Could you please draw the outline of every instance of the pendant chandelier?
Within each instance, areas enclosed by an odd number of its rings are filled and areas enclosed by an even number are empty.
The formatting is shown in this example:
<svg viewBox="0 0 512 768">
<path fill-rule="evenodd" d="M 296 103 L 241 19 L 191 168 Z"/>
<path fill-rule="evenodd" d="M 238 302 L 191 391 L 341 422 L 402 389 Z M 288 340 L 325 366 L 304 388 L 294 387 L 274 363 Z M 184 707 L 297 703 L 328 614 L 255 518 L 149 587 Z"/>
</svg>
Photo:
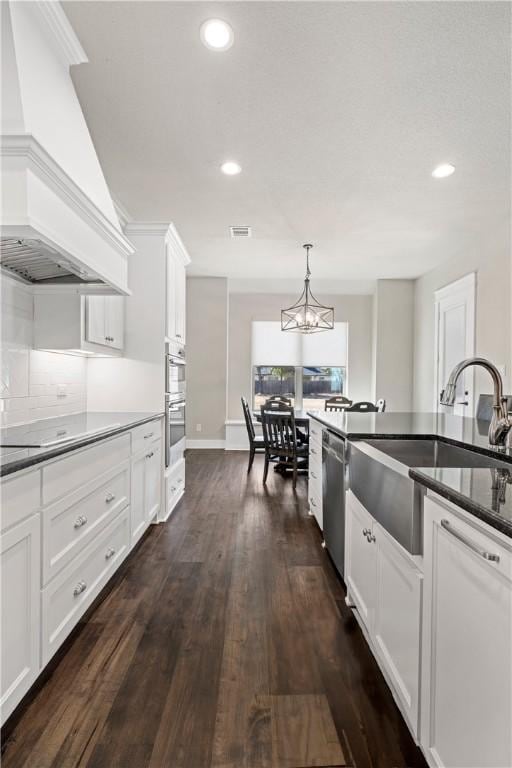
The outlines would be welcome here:
<svg viewBox="0 0 512 768">
<path fill-rule="evenodd" d="M 333 307 L 324 306 L 315 298 L 310 289 L 309 251 L 313 247 L 310 243 L 302 245 L 306 250 L 306 274 L 302 294 L 294 305 L 281 311 L 281 331 L 295 331 L 307 334 L 334 329 L 334 311 Z"/>
</svg>

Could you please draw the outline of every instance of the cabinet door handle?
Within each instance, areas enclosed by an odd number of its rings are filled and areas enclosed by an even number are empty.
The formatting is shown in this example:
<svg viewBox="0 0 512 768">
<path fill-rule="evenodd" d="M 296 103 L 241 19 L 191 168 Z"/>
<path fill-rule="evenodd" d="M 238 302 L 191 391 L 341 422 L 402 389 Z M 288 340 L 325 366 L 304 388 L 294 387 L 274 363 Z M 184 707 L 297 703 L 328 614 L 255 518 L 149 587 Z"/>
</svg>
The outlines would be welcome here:
<svg viewBox="0 0 512 768">
<path fill-rule="evenodd" d="M 375 535 L 370 532 L 372 531 L 369 531 L 367 537 L 366 537 L 368 542 L 371 543 L 376 541 L 376 539 Z"/>
<path fill-rule="evenodd" d="M 73 592 L 74 596 L 78 596 L 84 592 L 87 588 L 87 584 L 83 581 L 79 581 L 77 585 L 75 587 Z"/>
<path fill-rule="evenodd" d="M 108 560 L 113 557 L 115 553 L 115 549 L 111 548 L 109 548 L 106 553 L 104 557 Z"/>
<path fill-rule="evenodd" d="M 181 334 L 177 333 L 176 332 L 176 337 L 179 338 L 181 338 Z"/>
<path fill-rule="evenodd" d="M 83 526 L 87 523 L 87 517 L 83 516 L 80 516 L 75 520 L 74 524 L 74 528 L 77 529 L 81 528 Z"/>
<path fill-rule="evenodd" d="M 152 451 L 146 455 L 146 459 L 150 459 L 154 454 L 154 452 Z"/>
<path fill-rule="evenodd" d="M 464 544 L 475 553 L 484 559 L 491 562 L 500 562 L 500 556 L 481 549 L 452 526 L 448 520 L 442 518 L 441 523 L 441 527 Z"/>
<path fill-rule="evenodd" d="M 114 494 L 110 493 L 109 492 L 105 498 L 105 501 L 107 504 L 112 502 L 116 498 Z"/>
<path fill-rule="evenodd" d="M 317 506 L 315 502 L 311 497 L 310 499 L 310 503 L 311 503 L 313 507 L 316 507 Z"/>
<path fill-rule="evenodd" d="M 311 470 L 310 469 L 311 475 L 314 479 L 317 479 L 317 477 L 313 471 Z"/>
<path fill-rule="evenodd" d="M 371 529 L 364 528 L 362 531 L 363 536 L 367 537 L 371 532 Z"/>
<path fill-rule="evenodd" d="M 313 448 L 311 446 L 310 451 L 311 453 L 316 455 L 317 451 Z"/>
<path fill-rule="evenodd" d="M 152 437 L 154 434 L 154 432 L 151 432 L 149 433 L 145 435 L 144 434 L 144 439 L 148 439 Z"/>
</svg>

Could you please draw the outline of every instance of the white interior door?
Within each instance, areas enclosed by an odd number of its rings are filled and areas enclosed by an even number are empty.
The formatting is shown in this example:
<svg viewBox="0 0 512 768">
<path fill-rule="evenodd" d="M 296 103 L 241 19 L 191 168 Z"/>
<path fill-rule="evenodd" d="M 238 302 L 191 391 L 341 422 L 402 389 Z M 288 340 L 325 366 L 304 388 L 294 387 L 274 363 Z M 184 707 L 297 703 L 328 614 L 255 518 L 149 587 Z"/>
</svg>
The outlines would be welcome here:
<svg viewBox="0 0 512 768">
<path fill-rule="evenodd" d="M 435 364 L 434 411 L 448 411 L 457 415 L 474 416 L 474 368 L 469 368 L 461 375 L 457 387 L 456 403 L 454 408 L 447 408 L 439 404 L 440 393 L 445 388 L 450 374 L 457 363 L 466 358 L 474 356 L 475 352 L 475 299 L 476 277 L 474 272 L 435 292 L 436 329 L 435 336 Z"/>
</svg>

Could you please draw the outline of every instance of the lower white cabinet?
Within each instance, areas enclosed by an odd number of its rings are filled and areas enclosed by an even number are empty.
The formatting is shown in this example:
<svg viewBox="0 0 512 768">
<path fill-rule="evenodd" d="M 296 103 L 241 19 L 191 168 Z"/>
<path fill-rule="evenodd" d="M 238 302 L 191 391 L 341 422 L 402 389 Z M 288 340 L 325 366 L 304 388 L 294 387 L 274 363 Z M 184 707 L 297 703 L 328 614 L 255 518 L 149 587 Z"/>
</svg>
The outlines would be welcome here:
<svg viewBox="0 0 512 768">
<path fill-rule="evenodd" d="M 318 422 L 311 419 L 310 426 L 308 485 L 308 497 L 310 513 L 314 516 L 321 530 L 323 530 L 323 498 L 322 475 L 322 429 Z"/>
<path fill-rule="evenodd" d="M 163 519 L 167 519 L 183 495 L 185 490 L 185 460 L 182 458 L 166 470 L 165 486 L 166 492 L 166 500 L 165 509 L 162 511 L 163 515 Z"/>
<path fill-rule="evenodd" d="M 419 732 L 420 656 L 422 592 L 423 576 L 414 559 L 378 524 L 350 490 L 347 494 L 346 513 L 346 578 L 348 601 L 356 610 L 366 630 L 375 656 L 391 688 L 395 698 L 414 736 Z"/>
<path fill-rule="evenodd" d="M 40 669 L 40 514 L 35 514 L 3 533 L 0 538 L 0 567 L 2 610 L 1 635 L 1 706 L 2 722 L 8 717 L 36 679 Z"/>
<path fill-rule="evenodd" d="M 424 510 L 425 538 L 424 544 L 425 596 L 422 677 L 422 746 L 430 765 L 448 768 L 510 768 L 512 764 L 512 635 L 512 551 L 483 524 L 475 524 L 452 512 L 449 506 L 427 497 Z M 489 555 L 496 556 L 498 560 L 488 559 Z"/>
<path fill-rule="evenodd" d="M 132 486 L 131 491 L 131 542 L 132 546 L 138 541 L 151 522 L 159 514 L 161 499 L 162 472 L 161 449 L 161 441 L 157 439 L 150 443 L 143 452 L 132 458 L 131 479 Z"/>
<path fill-rule="evenodd" d="M 90 605 L 129 551 L 129 527 L 128 512 L 126 508 L 80 554 L 47 585 L 42 592 L 42 659 L 43 665 L 47 663 L 75 625 L 80 617 Z"/>
</svg>

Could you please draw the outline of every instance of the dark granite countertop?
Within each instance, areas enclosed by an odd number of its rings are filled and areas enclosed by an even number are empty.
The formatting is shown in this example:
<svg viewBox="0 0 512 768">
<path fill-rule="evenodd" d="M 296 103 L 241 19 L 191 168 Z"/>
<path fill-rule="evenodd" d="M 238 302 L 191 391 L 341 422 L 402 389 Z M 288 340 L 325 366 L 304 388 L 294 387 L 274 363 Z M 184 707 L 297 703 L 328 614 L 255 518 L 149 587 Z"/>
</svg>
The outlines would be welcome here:
<svg viewBox="0 0 512 768">
<path fill-rule="evenodd" d="M 164 412 L 83 412 L 55 418 L 39 420 L 27 424 L 5 428 L 0 431 L 1 456 L 0 461 L 0 477 L 10 474 L 118 434 L 145 423 L 162 417 Z M 64 438 L 67 442 L 57 442 Z"/>
<path fill-rule="evenodd" d="M 511 464 L 509 476 L 509 468 L 497 469 L 469 468 L 412 468 L 407 471 L 412 479 L 456 504 L 508 536 L 512 537 L 512 488 L 507 488 L 507 484 L 512 483 L 512 452 L 510 448 L 502 450 L 488 444 L 488 422 L 446 414 L 415 412 L 355 413 L 312 411 L 308 414 L 337 434 L 351 441 L 375 438 L 398 439 L 438 439 L 449 444 L 458 445 Z"/>
<path fill-rule="evenodd" d="M 508 536 L 512 538 L 512 479 L 512 466 L 511 469 L 451 468 L 413 468 L 408 471 L 411 478 L 457 505 Z"/>
</svg>

